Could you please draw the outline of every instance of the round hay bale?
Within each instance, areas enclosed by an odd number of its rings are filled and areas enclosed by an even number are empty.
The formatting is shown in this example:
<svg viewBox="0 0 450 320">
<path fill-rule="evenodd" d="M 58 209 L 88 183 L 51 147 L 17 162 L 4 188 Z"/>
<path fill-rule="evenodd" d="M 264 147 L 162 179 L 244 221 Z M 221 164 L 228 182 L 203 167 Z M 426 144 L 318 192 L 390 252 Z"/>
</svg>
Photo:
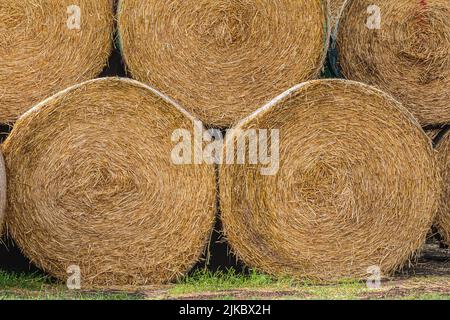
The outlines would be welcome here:
<svg viewBox="0 0 450 320">
<path fill-rule="evenodd" d="M 250 266 L 270 274 L 327 282 L 344 279 L 367 278 L 368 267 L 378 266 L 384 276 L 403 266 L 424 241 L 437 211 L 440 183 L 435 154 L 430 141 L 412 115 L 389 96 L 373 88 L 360 83 L 342 80 L 318 80 L 298 85 L 260 109 L 236 126 L 237 130 L 228 136 L 225 150 L 227 155 L 230 146 L 251 129 L 279 130 L 279 171 L 274 175 L 262 175 L 261 169 L 269 166 L 262 164 L 222 166 L 220 172 L 221 208 L 225 234 L 237 255 Z M 248 143 L 245 152 L 250 152 Z"/>
<path fill-rule="evenodd" d="M 430 0 L 422 1 L 400 0 L 396 1 L 388 0 L 361 0 L 355 1 L 349 0 L 346 4 L 339 22 L 337 38 L 337 49 L 339 57 L 338 68 L 343 76 L 348 79 L 364 82 L 375 86 L 391 94 L 413 113 L 422 125 L 441 124 L 450 122 L 450 11 L 450 0 Z"/>
<path fill-rule="evenodd" d="M 297 83 L 317 77 L 321 71 L 328 47 L 328 31 L 326 1 L 268 0 L 234 0 L 228 1 L 190 0 L 161 1 L 157 0 L 120 0 L 118 12 L 119 41 L 126 65 L 133 77 L 143 82 L 152 84 L 185 106 L 205 123 L 220 127 L 227 127 L 253 112 L 260 106 Z"/>
<path fill-rule="evenodd" d="M 18 1 L 0 0 L 0 123 L 9 123 L 13 122 L 30 107 L 61 90 L 80 82 L 96 77 L 106 65 L 112 46 L 113 16 L 113 0 L 24 0 Z"/>
<path fill-rule="evenodd" d="M 3 227 L 5 210 L 6 204 L 6 173 L 3 154 L 0 151 L 0 238 L 2 235 Z"/>
<path fill-rule="evenodd" d="M 115 78 L 108 78 L 87 82 L 68 89 L 44 101 L 20 118 L 3 146 L 6 163 L 10 177 L 8 183 L 9 191 L 6 223 L 12 237 L 27 256 L 39 267 L 61 280 L 67 279 L 67 267 L 80 266 L 82 287 L 137 285 L 165 283 L 183 275 L 199 260 L 214 223 L 216 190 L 214 166 L 201 165 L 176 166 L 171 160 L 171 136 L 174 130 L 181 129 L 192 131 L 192 117 L 160 93 L 135 81 Z"/>
<path fill-rule="evenodd" d="M 443 136 L 438 145 L 439 159 L 442 166 L 443 171 L 444 189 L 442 200 L 439 212 L 437 217 L 437 221 L 436 225 L 439 231 L 442 236 L 444 242 L 448 245 L 450 245 L 450 130 Z"/>
</svg>

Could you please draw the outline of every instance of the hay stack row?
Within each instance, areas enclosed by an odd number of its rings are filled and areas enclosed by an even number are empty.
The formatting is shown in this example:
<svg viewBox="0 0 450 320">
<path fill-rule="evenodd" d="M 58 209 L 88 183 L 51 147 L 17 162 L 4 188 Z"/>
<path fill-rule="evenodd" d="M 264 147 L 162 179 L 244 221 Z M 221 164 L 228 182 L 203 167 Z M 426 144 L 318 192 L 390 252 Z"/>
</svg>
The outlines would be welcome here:
<svg viewBox="0 0 450 320">
<path fill-rule="evenodd" d="M 184 129 L 192 134 L 192 117 L 173 101 L 151 88 L 129 79 L 105 78 L 76 85 L 40 103 L 20 118 L 2 148 L 8 169 L 8 199 L 7 222 L 9 233 L 30 259 L 44 270 L 60 279 L 66 279 L 68 266 L 77 265 L 83 271 L 83 285 L 111 286 L 127 284 L 140 285 L 171 281 L 185 274 L 200 257 L 212 229 L 215 216 L 216 189 L 214 167 L 205 164 L 181 166 L 173 164 L 170 157 L 174 146 L 168 138 L 177 130 Z M 285 275 L 325 281 L 347 278 L 363 278 L 369 266 L 378 265 L 386 275 L 404 265 L 422 245 L 438 211 L 442 187 L 437 160 L 430 141 L 411 114 L 400 104 L 384 93 L 361 83 L 339 80 L 316 80 L 296 86 L 264 106 L 237 125 L 242 131 L 251 128 L 279 129 L 283 134 L 280 143 L 280 171 L 274 176 L 263 176 L 258 171 L 262 166 L 246 165 L 221 166 L 220 176 L 221 204 L 224 231 L 237 255 L 250 266 L 275 275 Z M 445 231 L 446 221 L 440 219 L 440 225 Z M 226 138 L 233 141 L 240 136 L 231 135 Z"/>
<path fill-rule="evenodd" d="M 183 105 L 206 124 L 218 127 L 228 127 L 237 122 L 280 93 L 301 82 L 317 78 L 323 66 L 329 42 L 331 25 L 328 15 L 340 21 L 334 29 L 335 46 L 337 57 L 334 67 L 344 78 L 372 85 L 392 95 L 409 109 L 423 126 L 450 123 L 449 91 L 450 81 L 450 3 L 446 0 L 415 1 L 403 0 L 395 2 L 388 0 L 330 0 L 330 10 L 324 0 L 307 1 L 279 0 L 218 2 L 209 0 L 173 1 L 169 4 L 156 0 L 121 0 L 118 4 L 118 43 L 130 75 L 141 82 L 150 84 Z M 5 1 L 0 8 L 1 27 L 0 96 L 0 119 L 2 123 L 15 121 L 28 107 L 67 87 L 95 77 L 105 66 L 112 48 L 113 12 L 113 0 L 90 1 L 82 0 L 76 6 L 67 1 L 52 0 L 35 3 Z"/>
<path fill-rule="evenodd" d="M 118 2 L 118 43 L 129 72 L 133 78 L 157 87 L 165 94 L 170 96 L 207 124 L 224 127 L 236 122 L 255 110 L 274 96 L 300 82 L 318 77 L 325 59 L 328 45 L 329 33 L 326 2 L 316 1 L 269 0 L 259 1 L 231 1 L 191 0 L 166 2 L 157 0 L 144 1 L 136 0 L 124 0 Z M 13 122 L 30 106 L 67 87 L 97 76 L 106 64 L 111 50 L 113 23 L 113 0 L 92 1 L 82 0 L 74 7 L 69 0 L 35 1 L 7 1 L 0 7 L 2 52 L 0 66 L 0 123 Z"/>
<path fill-rule="evenodd" d="M 223 155 L 245 129 L 280 129 L 279 171 L 270 177 L 260 174 L 263 165 L 221 165 L 219 177 L 223 230 L 235 253 L 248 265 L 268 273 L 324 281 L 367 277 L 367 268 L 377 265 L 386 276 L 404 266 L 421 247 L 434 222 L 449 243 L 448 198 L 448 168 L 442 180 L 441 167 L 448 166 L 449 136 L 441 134 L 439 159 L 421 125 L 449 123 L 448 90 L 450 59 L 446 54 L 408 46 L 391 54 L 385 47 L 406 35 L 390 34 L 392 15 L 386 14 L 386 29 L 375 36 L 358 26 L 364 8 L 351 0 L 345 4 L 337 32 L 339 67 L 345 76 L 374 86 L 346 80 L 310 80 L 318 77 L 325 60 L 331 30 L 325 1 L 270 0 L 264 1 L 190 1 L 121 0 L 118 7 L 119 46 L 130 75 L 137 80 L 111 78 L 83 81 L 96 76 L 105 64 L 111 49 L 112 1 L 81 2 L 75 9 L 64 1 L 42 1 L 34 19 L 70 19 L 67 26 L 45 22 L 33 24 L 33 32 L 48 40 L 48 44 L 23 32 L 23 24 L 31 13 L 26 1 L 0 6 L 0 33 L 4 33 L 6 60 L 0 61 L 0 108 L 1 122 L 18 120 L 2 148 L 8 177 L 6 223 L 9 234 L 36 265 L 61 280 L 67 279 L 67 268 L 76 264 L 82 272 L 83 286 L 141 285 L 168 282 L 183 276 L 198 261 L 208 241 L 215 220 L 217 184 L 213 165 L 175 165 L 172 160 L 174 133 L 195 136 L 195 118 L 211 126 L 240 128 L 239 133 L 227 135 Z M 429 45 L 449 39 L 426 28 L 448 27 L 433 9 L 450 14 L 448 1 L 431 1 L 411 23 L 409 14 L 418 8 L 404 5 L 406 21 L 429 36 Z M 421 75 L 417 78 L 401 77 L 400 70 L 413 64 Z M 400 59 L 406 49 L 411 55 L 404 64 L 388 59 L 390 54 Z M 361 55 L 347 42 L 352 27 Z M 387 12 L 395 6 L 392 1 L 378 1 L 378 5 Z M 423 100 L 415 100 L 419 79 Z M 360 70 L 350 71 L 352 66 L 368 71 L 359 78 Z M 371 61 L 366 69 L 362 56 Z M 383 61 L 390 70 L 383 74 Z M 375 72 L 379 81 L 370 81 Z M 187 153 L 195 154 L 195 144 Z M 0 210 L 4 196 L 0 193 Z M 22 61 L 16 57 L 23 51 Z"/>
</svg>

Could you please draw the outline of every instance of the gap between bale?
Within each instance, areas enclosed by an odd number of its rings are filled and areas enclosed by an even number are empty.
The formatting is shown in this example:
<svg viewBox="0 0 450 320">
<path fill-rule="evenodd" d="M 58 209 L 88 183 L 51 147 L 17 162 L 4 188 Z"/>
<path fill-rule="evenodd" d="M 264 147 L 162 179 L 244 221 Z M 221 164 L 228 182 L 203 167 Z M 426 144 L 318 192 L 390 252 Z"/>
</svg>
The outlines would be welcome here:
<svg viewBox="0 0 450 320">
<path fill-rule="evenodd" d="M 384 276 L 404 266 L 424 242 L 436 214 L 440 192 L 441 182 L 435 154 L 430 141 L 412 115 L 390 96 L 364 84 L 341 80 L 319 80 L 298 85 L 260 109 L 237 125 L 238 133 L 228 137 L 227 145 L 233 145 L 247 129 L 264 130 L 280 130 L 279 152 L 280 168 L 278 174 L 266 177 L 260 174 L 261 164 L 229 165 L 220 168 L 221 211 L 225 234 L 235 253 L 249 266 L 273 275 L 329 282 L 348 278 L 367 279 L 369 267 L 378 266 Z"/>
<path fill-rule="evenodd" d="M 215 217 L 216 188 L 214 167 L 205 165 L 177 166 L 172 163 L 171 154 L 173 146 L 170 138 L 174 130 L 183 129 L 191 131 L 193 118 L 182 108 L 156 90 L 132 80 L 113 78 L 105 78 L 84 83 L 67 89 L 39 104 L 19 119 L 3 147 L 9 179 L 8 207 L 6 221 L 10 235 L 30 260 L 45 271 L 63 281 L 68 278 L 67 267 L 80 266 L 82 288 L 159 284 L 175 280 L 187 273 L 201 256 L 211 233 Z"/>
<path fill-rule="evenodd" d="M 167 2 L 155 0 L 120 0 L 118 12 L 118 28 L 120 47 L 128 69 L 134 78 L 153 85 L 182 104 L 205 123 L 219 127 L 228 127 L 249 114 L 278 94 L 297 83 L 318 77 L 326 57 L 330 30 L 327 20 L 328 13 L 326 1 L 316 0 L 305 1 L 289 0 L 276 0 L 248 1 L 180 0 Z"/>
</svg>

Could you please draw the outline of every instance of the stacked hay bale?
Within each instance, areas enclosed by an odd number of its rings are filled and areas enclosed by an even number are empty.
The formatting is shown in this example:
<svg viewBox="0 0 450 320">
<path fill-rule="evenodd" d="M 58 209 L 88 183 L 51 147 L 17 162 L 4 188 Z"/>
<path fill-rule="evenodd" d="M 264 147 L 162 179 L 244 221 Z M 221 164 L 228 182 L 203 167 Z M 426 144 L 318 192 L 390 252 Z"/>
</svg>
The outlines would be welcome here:
<svg viewBox="0 0 450 320">
<path fill-rule="evenodd" d="M 316 0 L 309 1 L 283 0 L 242 1 L 180 0 L 168 2 L 155 0 L 128 0 L 119 2 L 118 23 L 121 50 L 126 64 L 133 77 L 145 83 L 150 83 L 182 104 L 206 123 L 220 127 L 226 127 L 251 113 L 274 96 L 303 81 L 317 77 L 322 69 L 328 45 L 328 29 L 326 1 Z"/>
<path fill-rule="evenodd" d="M 438 145 L 439 159 L 443 169 L 444 191 L 442 196 L 442 200 L 439 212 L 437 217 L 437 221 L 436 225 L 439 231 L 442 236 L 444 243 L 450 246 L 450 131 L 446 131 L 448 132 L 443 136 Z"/>
<path fill-rule="evenodd" d="M 9 179 L 8 207 L 6 222 L 12 237 L 30 260 L 50 274 L 64 281 L 67 277 L 67 268 L 73 265 L 80 267 L 83 287 L 98 286 L 142 285 L 168 282 L 185 274 L 200 257 L 211 232 L 215 215 L 215 174 L 213 166 L 199 165 L 176 166 L 171 159 L 172 144 L 169 138 L 175 130 L 184 129 L 191 133 L 193 117 L 155 90 L 134 81 L 108 78 L 87 82 L 68 89 L 42 102 L 19 119 L 3 147 Z"/>
<path fill-rule="evenodd" d="M 13 122 L 31 106 L 66 87 L 97 76 L 105 66 L 112 47 L 113 11 L 113 0 L 79 0 L 75 2 L 71 0 L 24 0 L 20 1 L 0 0 L 0 123 Z"/>
<path fill-rule="evenodd" d="M 420 1 L 400 0 L 396 1 L 386 0 L 348 0 L 340 20 L 337 38 L 337 48 L 339 59 L 338 68 L 343 76 L 348 79 L 364 82 L 375 86 L 391 94 L 406 106 L 417 118 L 422 125 L 443 124 L 450 122 L 450 54 L 450 0 L 434 0 Z"/>
<path fill-rule="evenodd" d="M 259 169 L 266 168 L 265 164 L 225 165 L 220 168 L 220 187 L 224 231 L 234 250 L 249 266 L 277 276 L 283 275 L 325 281 L 340 280 L 344 278 L 367 278 L 368 267 L 378 266 L 383 274 L 387 275 L 404 265 L 422 245 L 431 226 L 437 210 L 441 185 L 435 155 L 430 141 L 411 114 L 397 102 L 382 92 L 363 84 L 342 80 L 321 80 L 308 82 L 295 87 L 265 106 L 237 125 L 235 133 L 228 137 L 225 152 L 250 129 L 278 129 L 280 134 L 279 149 L 280 169 L 276 175 L 262 175 Z M 250 152 L 247 144 L 244 152 Z"/>
</svg>

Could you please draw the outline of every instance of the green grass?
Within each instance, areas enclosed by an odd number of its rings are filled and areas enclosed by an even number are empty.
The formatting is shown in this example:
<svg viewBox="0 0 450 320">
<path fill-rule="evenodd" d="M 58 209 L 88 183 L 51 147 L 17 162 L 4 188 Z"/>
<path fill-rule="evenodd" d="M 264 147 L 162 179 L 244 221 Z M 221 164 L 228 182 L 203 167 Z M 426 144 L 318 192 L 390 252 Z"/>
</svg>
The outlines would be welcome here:
<svg viewBox="0 0 450 320">
<path fill-rule="evenodd" d="M 95 292 L 73 291 L 68 290 L 65 285 L 40 274 L 13 274 L 0 271 L 0 300 L 123 300 L 155 299 L 168 298 L 196 297 L 209 299 L 232 300 L 240 298 L 253 299 L 285 299 L 289 300 L 310 299 L 336 300 L 375 299 L 436 300 L 450 300 L 450 293 L 428 293 L 424 290 L 397 290 L 399 283 L 384 283 L 380 290 L 369 290 L 364 282 L 347 280 L 331 285 L 320 285 L 313 282 L 298 281 L 288 278 L 277 279 L 267 275 L 253 271 L 248 274 L 238 274 L 233 268 L 225 272 L 218 272 L 214 273 L 204 270 L 197 271 L 173 285 L 160 287 L 153 291 L 147 291 L 137 288 L 138 292 L 132 294 L 119 292 Z M 426 288 L 430 282 L 439 283 L 447 278 L 418 278 L 409 279 L 409 284 L 417 283 Z"/>
<path fill-rule="evenodd" d="M 247 275 L 238 274 L 234 269 L 230 269 L 225 272 L 217 272 L 213 273 L 206 270 L 200 270 L 185 278 L 171 288 L 170 293 L 175 295 L 199 292 L 210 292 L 223 291 L 237 289 L 259 289 L 269 287 L 275 289 L 279 289 L 292 286 L 293 280 L 287 278 L 283 279 L 275 279 L 267 275 L 252 271 Z"/>
<path fill-rule="evenodd" d="M 315 285 L 305 288 L 306 294 L 312 299 L 317 299 L 322 300 L 326 299 L 339 300 L 353 300 L 358 298 L 358 297 L 367 293 L 370 291 L 364 283 L 355 281 L 344 281 L 339 284 L 327 286 L 321 286 Z"/>
<path fill-rule="evenodd" d="M 0 289 L 4 290 L 17 288 L 29 290 L 40 290 L 43 286 L 52 282 L 50 278 L 44 276 L 39 274 L 22 274 L 8 273 L 0 271 Z"/>
<path fill-rule="evenodd" d="M 255 291 L 255 299 L 259 298 L 257 295 L 259 291 L 264 291 L 283 292 L 288 293 L 292 291 L 292 295 L 281 296 L 280 298 L 305 299 L 357 299 L 358 296 L 369 292 L 365 284 L 361 282 L 352 280 L 342 280 L 338 284 L 326 286 L 324 285 L 318 285 L 313 282 L 303 281 L 298 281 L 288 278 L 277 279 L 255 271 L 251 271 L 248 275 L 244 275 L 236 273 L 233 268 L 224 272 L 220 272 L 212 273 L 205 270 L 201 270 L 184 279 L 172 287 L 169 291 L 171 295 L 185 295 L 208 292 L 215 293 L 223 291 L 225 295 L 220 299 L 231 298 L 227 295 L 227 291 L 232 290 L 247 289 Z"/>
<path fill-rule="evenodd" d="M 69 299 L 82 300 L 132 300 L 141 298 L 137 295 L 130 295 L 123 293 L 88 293 L 76 291 L 70 291 L 62 284 L 54 282 L 51 278 L 38 274 L 22 274 L 8 273 L 0 271 L 0 300 L 65 300 Z"/>
<path fill-rule="evenodd" d="M 62 291 L 60 292 L 41 292 L 36 294 L 30 293 L 16 293 L 18 292 L 10 293 L 0 293 L 0 300 L 135 300 L 142 299 L 138 296 L 132 296 L 125 294 L 105 294 L 99 293 L 95 294 L 73 293 L 66 291 Z"/>
</svg>

